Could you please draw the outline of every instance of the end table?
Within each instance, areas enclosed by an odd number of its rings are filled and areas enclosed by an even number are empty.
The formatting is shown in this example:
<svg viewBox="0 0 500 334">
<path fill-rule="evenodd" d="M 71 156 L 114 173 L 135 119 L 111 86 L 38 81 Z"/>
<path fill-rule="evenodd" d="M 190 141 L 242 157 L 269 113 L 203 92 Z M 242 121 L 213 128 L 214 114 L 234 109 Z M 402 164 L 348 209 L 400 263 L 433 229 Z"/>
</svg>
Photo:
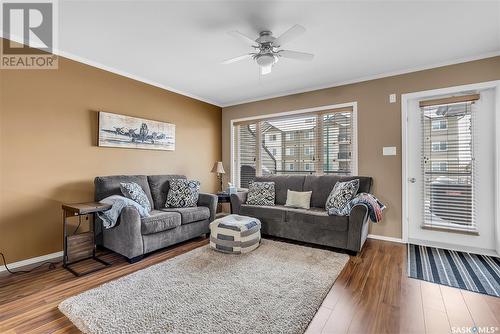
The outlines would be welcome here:
<svg viewBox="0 0 500 334">
<path fill-rule="evenodd" d="M 219 192 L 216 194 L 218 198 L 217 213 L 218 216 L 226 215 L 226 213 L 223 213 L 222 210 L 222 203 L 230 203 L 230 194 L 225 192 Z M 230 208 L 230 213 L 232 213 L 232 208 Z"/>
<path fill-rule="evenodd" d="M 96 256 L 95 233 L 95 213 L 105 211 L 111 208 L 111 205 L 94 202 L 87 202 L 85 203 L 62 204 L 63 216 L 63 253 L 63 267 L 78 277 L 103 269 L 111 265 L 111 264 L 101 259 Z M 80 220 L 82 216 L 91 214 L 89 232 L 78 233 L 68 234 L 68 230 L 67 226 L 69 217 L 78 217 Z M 69 266 L 88 259 L 92 259 L 102 264 L 104 266 L 84 272 L 77 272 Z"/>
</svg>

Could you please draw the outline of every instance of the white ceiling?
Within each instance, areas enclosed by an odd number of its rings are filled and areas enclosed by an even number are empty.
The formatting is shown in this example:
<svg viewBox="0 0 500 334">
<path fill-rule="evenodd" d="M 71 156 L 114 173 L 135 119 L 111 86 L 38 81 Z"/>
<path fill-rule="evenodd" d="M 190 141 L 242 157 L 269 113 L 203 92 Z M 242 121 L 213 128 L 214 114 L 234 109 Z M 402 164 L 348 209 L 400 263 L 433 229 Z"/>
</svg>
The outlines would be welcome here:
<svg viewBox="0 0 500 334">
<path fill-rule="evenodd" d="M 165 2 L 126 1 L 60 1 L 59 6 L 59 48 L 62 55 L 190 96 L 222 106 L 331 86 L 353 81 L 478 58 L 500 53 L 500 1 L 438 2 L 383 2 L 377 1 L 355 2 L 239 1 Z M 223 66 L 220 61 L 251 51 L 244 43 L 226 33 L 232 30 L 238 30 L 248 35 L 257 37 L 259 31 L 268 29 L 279 35 L 294 24 L 301 24 L 307 29 L 305 33 L 286 45 L 286 49 L 315 53 L 314 61 L 308 62 L 284 59 L 277 63 L 270 75 L 260 77 L 257 65 L 250 60 Z"/>
</svg>

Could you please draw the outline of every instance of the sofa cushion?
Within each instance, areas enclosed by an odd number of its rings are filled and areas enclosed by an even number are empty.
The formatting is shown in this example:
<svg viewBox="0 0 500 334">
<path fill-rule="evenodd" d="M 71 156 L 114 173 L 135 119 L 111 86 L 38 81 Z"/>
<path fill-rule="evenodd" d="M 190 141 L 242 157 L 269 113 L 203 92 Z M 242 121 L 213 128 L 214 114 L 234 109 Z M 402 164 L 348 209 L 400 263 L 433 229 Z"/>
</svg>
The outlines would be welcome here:
<svg viewBox="0 0 500 334">
<path fill-rule="evenodd" d="M 141 233 L 145 235 L 150 234 L 156 233 L 168 230 L 173 229 L 181 225 L 181 215 L 176 212 L 166 212 L 155 210 L 150 212 L 150 216 L 141 219 Z"/>
<path fill-rule="evenodd" d="M 200 182 L 195 180 L 175 179 L 169 180 L 170 187 L 164 207 L 171 208 L 196 207 L 199 196 Z"/>
<path fill-rule="evenodd" d="M 295 224 L 309 227 L 320 230 L 335 231 L 346 231 L 348 227 L 348 216 L 329 216 L 327 212 L 322 208 L 312 208 L 308 210 L 304 209 L 299 209 L 287 208 L 285 219 L 285 224 Z"/>
<path fill-rule="evenodd" d="M 267 176 L 263 176 L 257 177 L 253 180 L 260 182 L 275 182 L 275 204 L 279 205 L 283 205 L 286 203 L 287 195 L 287 190 L 297 191 L 301 192 L 306 190 L 303 190 L 304 176 L 290 175 L 271 175 Z"/>
<path fill-rule="evenodd" d="M 298 192 L 290 190 L 288 190 L 287 195 L 287 199 L 285 205 L 286 207 L 299 208 L 306 209 L 310 209 L 310 201 L 312 193 L 311 191 L 305 192 Z"/>
<path fill-rule="evenodd" d="M 239 214 L 244 216 L 248 216 L 260 219 L 264 222 L 275 222 L 282 223 L 285 219 L 285 215 L 287 208 L 283 206 L 258 206 L 254 205 L 242 204 L 240 210 Z"/>
<path fill-rule="evenodd" d="M 123 182 L 119 184 L 122 193 L 125 197 L 134 201 L 140 205 L 149 213 L 152 209 L 152 205 L 144 191 L 141 186 L 134 182 Z"/>
<path fill-rule="evenodd" d="M 337 182 L 334 187 L 327 199 L 325 206 L 325 210 L 326 209 L 330 215 L 345 215 L 344 211 L 349 203 L 357 193 L 359 188 L 359 179 L 342 182 Z"/>
<path fill-rule="evenodd" d="M 180 214 L 181 218 L 181 224 L 183 225 L 203 220 L 210 219 L 210 211 L 208 207 L 201 206 L 199 207 L 175 208 L 162 208 L 161 211 L 164 212 L 174 212 Z"/>
<path fill-rule="evenodd" d="M 147 176 L 147 178 L 150 188 L 154 206 L 154 209 L 159 210 L 164 207 L 167 199 L 168 192 L 170 188 L 169 185 L 169 181 L 173 179 L 186 179 L 186 177 L 182 175 L 150 175 L 152 176 Z"/>
<path fill-rule="evenodd" d="M 248 194 L 246 203 L 250 205 L 267 206 L 275 206 L 275 186 L 274 182 L 261 182 L 255 181 L 257 182 L 252 182 L 249 186 Z"/>
<path fill-rule="evenodd" d="M 96 177 L 94 181 L 95 187 L 95 200 L 99 201 L 107 197 L 114 195 L 122 195 L 120 187 L 120 183 L 129 183 L 133 182 L 138 184 L 143 189 L 147 196 L 150 203 L 153 203 L 153 201 L 146 175 L 117 175 L 115 176 L 106 176 Z"/>
<path fill-rule="evenodd" d="M 342 182 L 349 181 L 355 179 L 359 179 L 360 182 L 358 192 L 365 192 L 369 193 L 371 189 L 372 181 L 372 177 L 356 176 L 349 176 L 343 177 L 331 175 L 316 176 L 312 175 L 305 176 L 304 187 L 303 191 L 312 191 L 311 202 L 311 207 L 324 208 L 327 199 L 333 188 L 338 181 Z"/>
</svg>

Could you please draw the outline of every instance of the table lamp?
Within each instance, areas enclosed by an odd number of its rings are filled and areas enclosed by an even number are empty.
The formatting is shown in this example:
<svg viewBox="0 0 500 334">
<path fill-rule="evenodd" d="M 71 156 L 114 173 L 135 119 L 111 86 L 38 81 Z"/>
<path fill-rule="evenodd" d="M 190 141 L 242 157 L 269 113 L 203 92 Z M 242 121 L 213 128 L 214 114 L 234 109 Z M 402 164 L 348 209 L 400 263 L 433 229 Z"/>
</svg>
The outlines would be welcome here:
<svg viewBox="0 0 500 334">
<path fill-rule="evenodd" d="M 223 191 L 222 186 L 222 175 L 225 174 L 225 170 L 224 170 L 222 162 L 218 161 L 219 162 L 215 162 L 213 167 L 211 171 L 212 173 L 216 173 L 220 183 L 220 190 Z"/>
</svg>

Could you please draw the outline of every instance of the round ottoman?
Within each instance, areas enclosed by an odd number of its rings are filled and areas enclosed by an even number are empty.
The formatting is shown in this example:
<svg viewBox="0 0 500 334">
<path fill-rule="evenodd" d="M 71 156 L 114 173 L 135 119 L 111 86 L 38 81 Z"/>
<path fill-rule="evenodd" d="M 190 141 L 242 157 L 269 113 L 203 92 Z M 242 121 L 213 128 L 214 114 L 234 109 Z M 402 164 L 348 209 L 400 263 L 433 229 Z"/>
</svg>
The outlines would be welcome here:
<svg viewBox="0 0 500 334">
<path fill-rule="evenodd" d="M 210 238 L 210 247 L 215 250 L 222 252 L 236 254 L 247 253 L 257 248 L 260 244 L 261 237 L 260 232 L 261 223 L 258 219 L 250 217 L 237 215 L 232 214 L 215 220 L 210 224 L 210 229 L 211 233 Z"/>
</svg>

